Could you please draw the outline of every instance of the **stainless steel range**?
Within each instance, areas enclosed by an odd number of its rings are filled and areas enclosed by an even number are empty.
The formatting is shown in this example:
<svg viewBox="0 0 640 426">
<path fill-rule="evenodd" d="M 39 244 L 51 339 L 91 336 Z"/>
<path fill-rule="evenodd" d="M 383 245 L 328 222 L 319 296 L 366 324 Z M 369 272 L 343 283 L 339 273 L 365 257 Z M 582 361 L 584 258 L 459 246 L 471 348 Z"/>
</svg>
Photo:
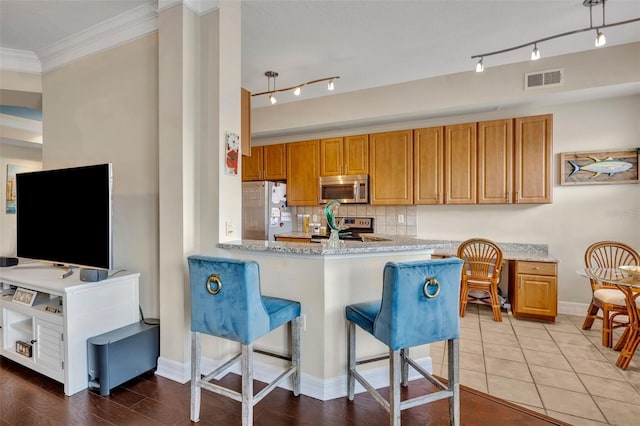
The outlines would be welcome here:
<svg viewBox="0 0 640 426">
<path fill-rule="evenodd" d="M 363 241 L 361 234 L 369 234 L 374 232 L 374 218 L 370 217 L 336 217 L 336 223 L 340 223 L 344 218 L 344 224 L 347 228 L 339 232 L 339 236 L 341 240 L 348 240 Z M 321 242 L 321 240 L 329 238 L 329 234 L 323 235 L 314 235 L 311 236 L 311 242 Z"/>
</svg>

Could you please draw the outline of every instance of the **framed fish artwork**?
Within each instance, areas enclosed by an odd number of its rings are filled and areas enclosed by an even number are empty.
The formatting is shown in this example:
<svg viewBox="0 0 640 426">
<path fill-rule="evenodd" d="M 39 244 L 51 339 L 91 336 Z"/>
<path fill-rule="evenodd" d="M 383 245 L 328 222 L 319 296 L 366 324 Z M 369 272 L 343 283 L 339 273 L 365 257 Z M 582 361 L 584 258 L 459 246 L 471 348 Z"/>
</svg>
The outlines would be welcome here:
<svg viewBox="0 0 640 426">
<path fill-rule="evenodd" d="M 606 151 L 560 153 L 560 185 L 610 184 L 640 183 L 639 170 L 640 148 L 628 149 L 630 150 Z"/>
</svg>

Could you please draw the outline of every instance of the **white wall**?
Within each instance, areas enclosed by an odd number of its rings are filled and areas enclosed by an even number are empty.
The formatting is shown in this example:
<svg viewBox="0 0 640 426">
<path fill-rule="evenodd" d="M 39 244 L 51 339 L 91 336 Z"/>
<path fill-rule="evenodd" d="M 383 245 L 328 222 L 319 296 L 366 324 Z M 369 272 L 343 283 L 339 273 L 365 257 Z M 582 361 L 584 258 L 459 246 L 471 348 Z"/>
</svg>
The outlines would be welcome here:
<svg viewBox="0 0 640 426">
<path fill-rule="evenodd" d="M 113 163 L 113 240 L 114 268 L 140 272 L 140 303 L 146 317 L 158 317 L 158 173 L 158 57 L 157 34 L 152 34 L 123 45 L 89 56 L 43 75 L 43 134 L 45 142 L 42 156 L 44 168 L 55 168 L 109 162 Z"/>
</svg>

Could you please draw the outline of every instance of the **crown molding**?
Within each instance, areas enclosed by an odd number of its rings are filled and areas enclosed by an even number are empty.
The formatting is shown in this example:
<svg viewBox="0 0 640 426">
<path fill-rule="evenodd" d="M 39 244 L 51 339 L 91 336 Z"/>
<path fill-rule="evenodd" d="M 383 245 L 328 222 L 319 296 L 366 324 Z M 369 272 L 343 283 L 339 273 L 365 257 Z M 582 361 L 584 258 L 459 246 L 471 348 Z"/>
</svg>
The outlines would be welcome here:
<svg viewBox="0 0 640 426">
<path fill-rule="evenodd" d="M 199 15 L 203 15 L 211 11 L 211 10 L 218 9 L 220 1 L 218 0 L 158 0 L 158 10 L 159 12 L 179 4 L 183 4 L 193 11 Z"/>
<path fill-rule="evenodd" d="M 157 31 L 157 9 L 155 3 L 146 3 L 132 10 L 105 21 L 36 52 L 37 56 L 42 64 L 42 72 L 47 72 L 84 57 Z"/>
<path fill-rule="evenodd" d="M 219 7 L 219 0 L 160 0 L 156 2 L 150 2 L 75 34 L 36 52 L 0 48 L 0 69 L 10 71 L 39 74 L 53 70 L 81 58 L 135 39 L 157 31 L 157 16 L 160 11 L 179 4 L 184 4 L 199 15 L 203 15 Z"/>
<path fill-rule="evenodd" d="M 40 74 L 42 69 L 40 61 L 34 52 L 28 51 L 5 48 L 0 48 L 0 68 L 4 71 L 10 71 L 36 74 Z"/>
</svg>

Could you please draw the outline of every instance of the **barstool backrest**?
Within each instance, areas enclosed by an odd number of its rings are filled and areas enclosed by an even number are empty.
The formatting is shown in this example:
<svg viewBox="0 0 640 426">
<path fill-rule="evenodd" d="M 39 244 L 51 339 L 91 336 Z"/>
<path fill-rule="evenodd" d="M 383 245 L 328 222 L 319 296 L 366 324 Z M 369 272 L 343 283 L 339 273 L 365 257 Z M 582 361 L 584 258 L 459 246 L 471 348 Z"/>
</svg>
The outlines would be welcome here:
<svg viewBox="0 0 640 426">
<path fill-rule="evenodd" d="M 459 302 L 461 269 L 463 262 L 458 257 L 449 258 L 407 262 L 390 262 L 386 264 L 383 274 L 383 291 L 381 307 L 374 324 L 374 336 L 394 350 L 445 340 L 459 338 Z"/>
<path fill-rule="evenodd" d="M 259 265 L 254 261 L 249 261 L 195 255 L 188 257 L 191 293 L 191 331 L 204 333 L 236 341 L 246 345 L 270 331 L 270 319 L 262 300 L 260 286 L 260 276 Z"/>
</svg>

